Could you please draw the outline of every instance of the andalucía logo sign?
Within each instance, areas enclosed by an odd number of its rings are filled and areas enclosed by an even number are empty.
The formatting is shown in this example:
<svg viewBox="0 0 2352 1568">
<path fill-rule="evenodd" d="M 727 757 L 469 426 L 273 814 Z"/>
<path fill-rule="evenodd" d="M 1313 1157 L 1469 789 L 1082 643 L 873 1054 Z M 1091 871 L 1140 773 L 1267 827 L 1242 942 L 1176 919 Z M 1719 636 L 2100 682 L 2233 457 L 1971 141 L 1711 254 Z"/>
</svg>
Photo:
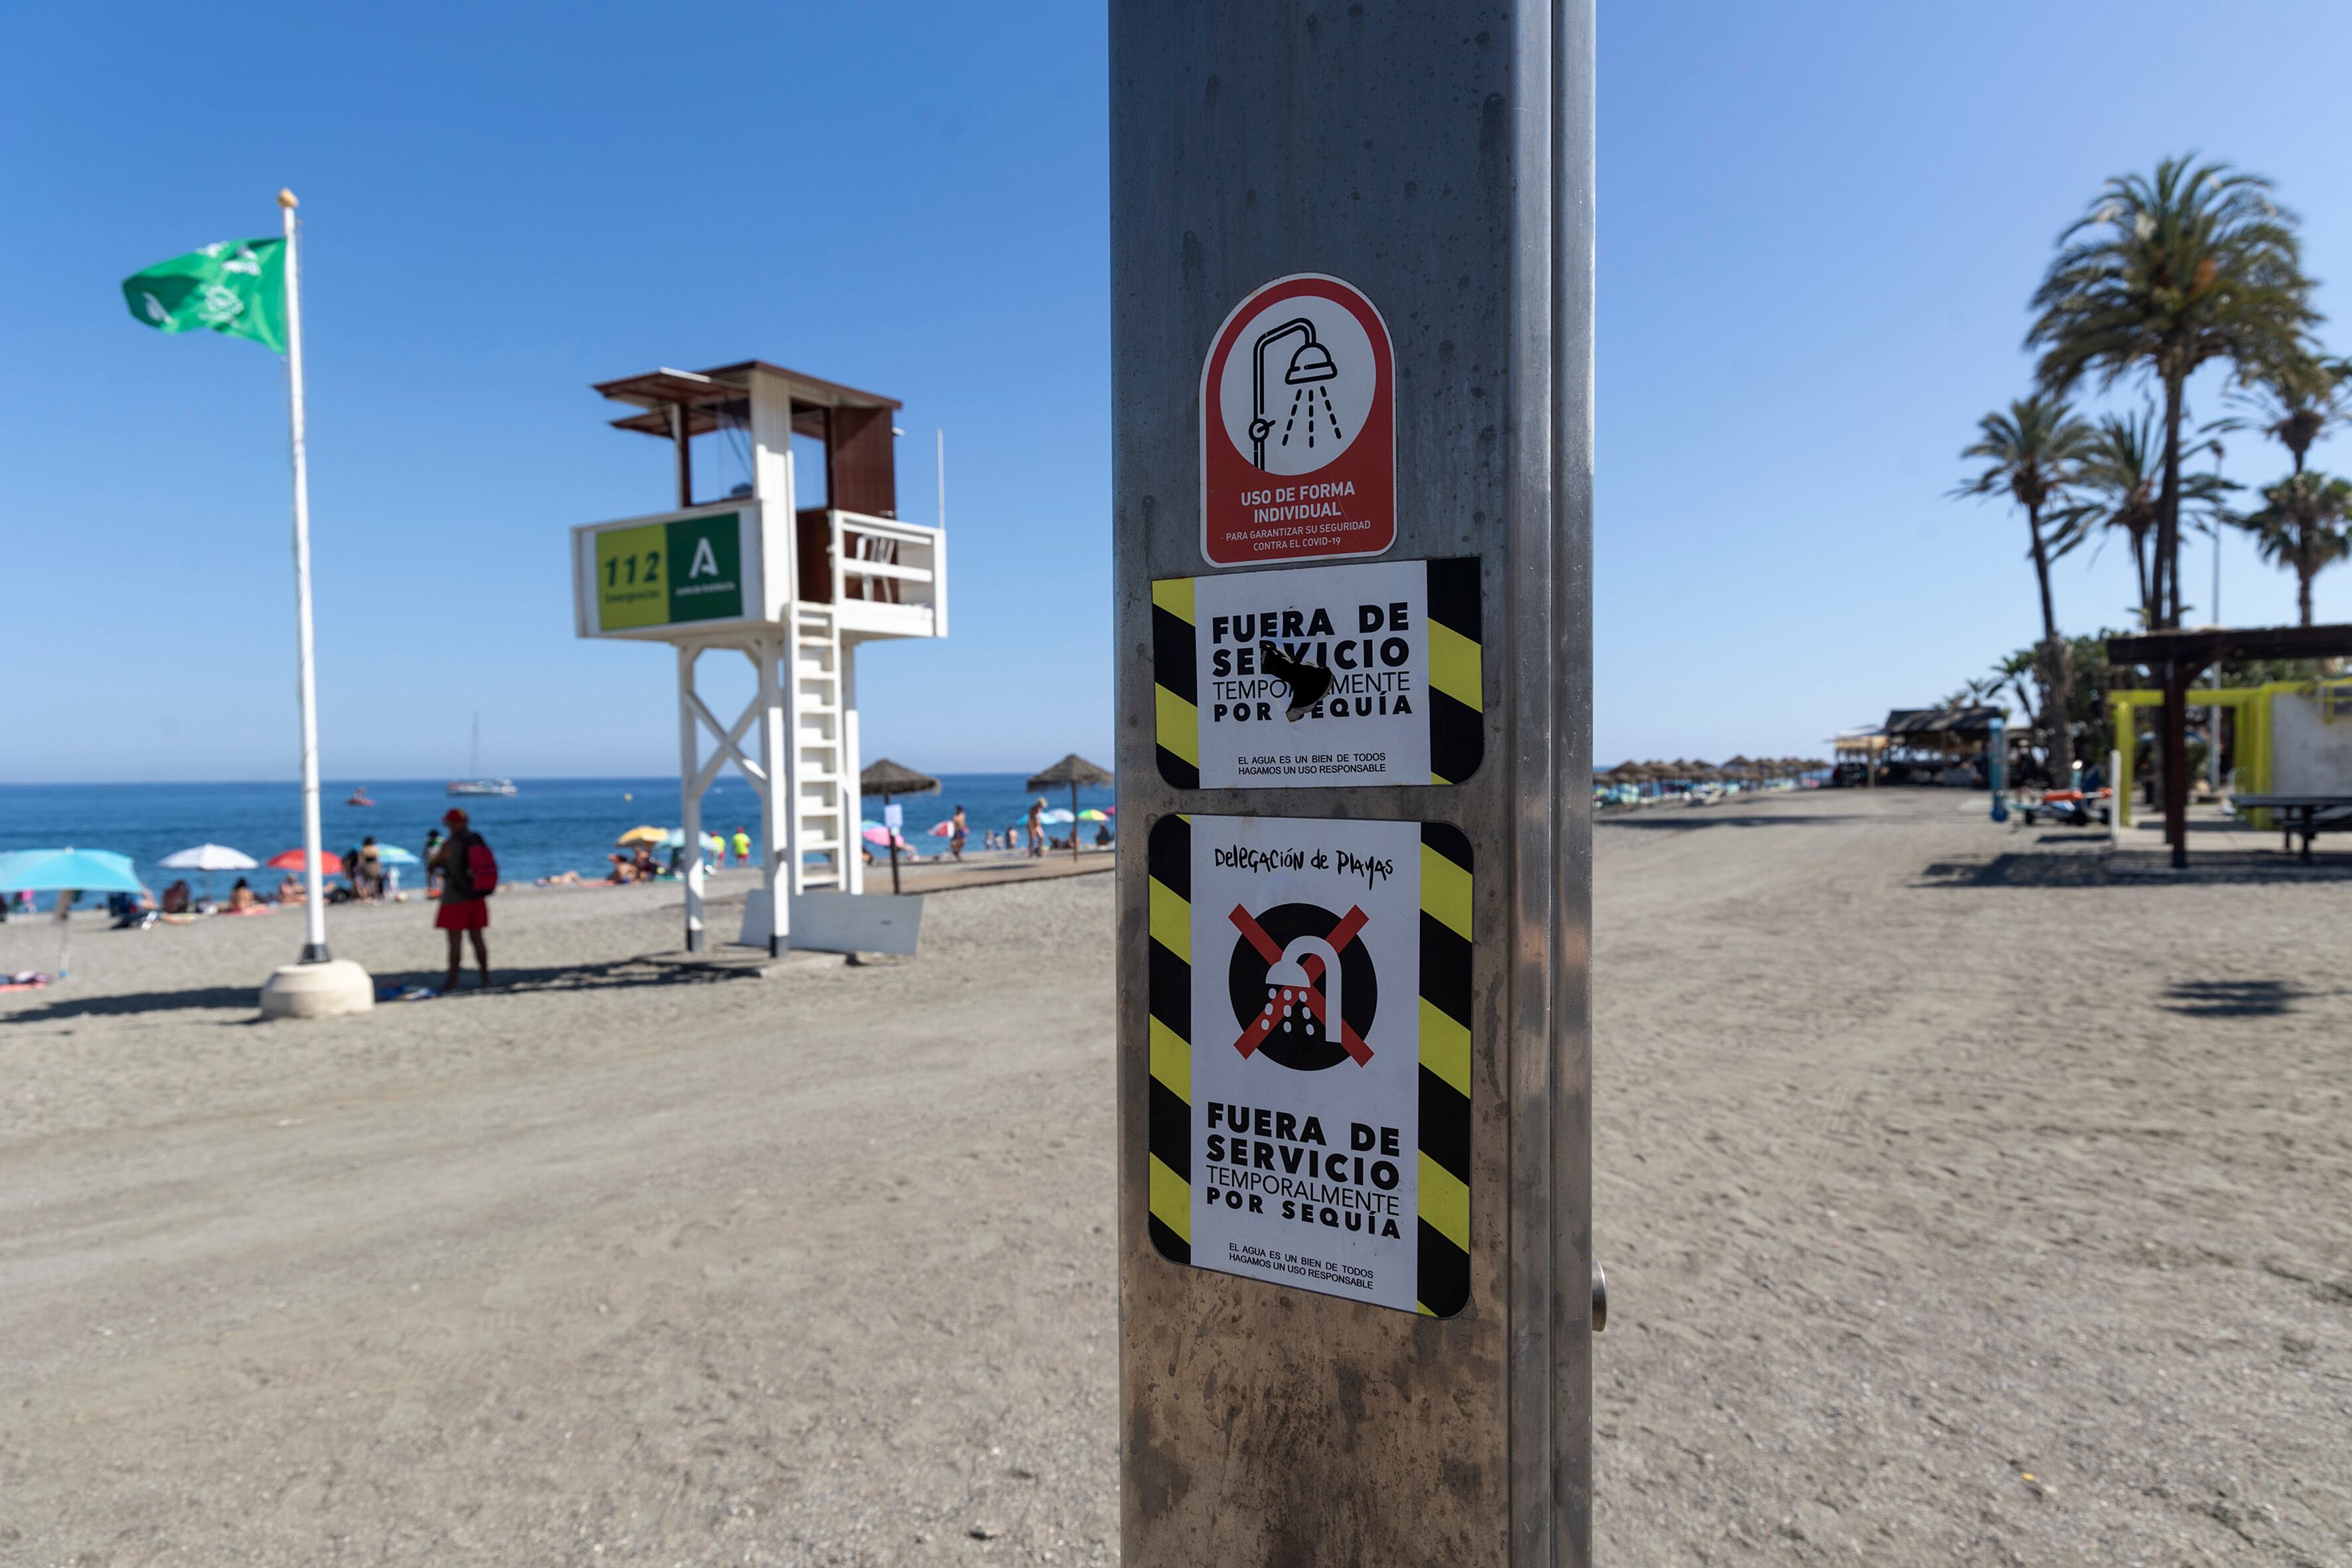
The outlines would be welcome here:
<svg viewBox="0 0 2352 1568">
<path fill-rule="evenodd" d="M 1381 315 L 1361 292 L 1336 278 L 1301 273 L 1268 283 L 1244 300 L 1223 321 L 1203 365 L 1200 402 L 1202 545 L 1205 560 L 1218 566 L 1379 554 L 1395 540 L 1394 376 L 1391 344 Z"/>
</svg>

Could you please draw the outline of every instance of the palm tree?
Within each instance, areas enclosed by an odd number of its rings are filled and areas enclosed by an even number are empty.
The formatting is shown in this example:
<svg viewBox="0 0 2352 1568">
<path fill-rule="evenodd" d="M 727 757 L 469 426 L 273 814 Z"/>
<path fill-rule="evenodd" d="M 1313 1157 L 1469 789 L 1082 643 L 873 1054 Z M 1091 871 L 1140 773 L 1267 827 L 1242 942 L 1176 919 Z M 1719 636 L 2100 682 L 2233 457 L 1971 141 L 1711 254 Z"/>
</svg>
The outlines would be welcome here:
<svg viewBox="0 0 2352 1568">
<path fill-rule="evenodd" d="M 2005 491 L 2025 510 L 2029 522 L 2030 555 L 2036 570 L 2043 628 L 2042 715 L 2050 769 L 2058 788 L 2066 786 L 2072 773 L 2068 648 L 2057 629 L 2051 583 L 2051 562 L 2064 548 L 2063 523 L 2045 529 L 2045 511 L 2063 516 L 2066 488 L 2091 443 L 2091 432 L 2060 397 L 2038 392 L 1979 420 L 1979 439 L 1962 451 L 1962 458 L 1983 458 L 1988 466 L 1952 493 L 1982 496 Z"/>
<path fill-rule="evenodd" d="M 2027 677 L 2037 674 L 2042 665 L 2041 651 L 2037 648 L 2019 649 L 1993 667 L 1990 674 L 1982 682 L 1989 695 L 1998 697 L 2005 691 L 2016 699 L 2020 710 L 2030 718 L 2037 709 L 2027 685 Z"/>
<path fill-rule="evenodd" d="M 2234 399 L 2248 407 L 2253 417 L 2249 422 L 2288 448 L 2296 475 L 2304 473 L 2308 450 L 2328 427 L 2352 416 L 2352 361 L 2306 358 L 2256 372 L 2242 381 Z"/>
<path fill-rule="evenodd" d="M 2154 408 L 2145 408 L 2137 416 L 2107 415 L 2100 419 L 2075 472 L 2073 487 L 2076 500 L 2063 511 L 2054 553 L 2064 554 L 2095 530 L 2120 531 L 2126 536 L 2133 555 L 2142 627 L 2152 629 L 2159 623 L 2162 608 L 2149 546 L 2158 525 L 2163 453 Z M 2182 506 L 2211 519 L 2220 510 L 2223 496 L 2238 487 L 2212 473 L 2181 476 Z"/>
<path fill-rule="evenodd" d="M 2352 481 L 2298 468 L 2298 472 L 2263 491 L 2265 507 L 2237 521 L 2253 535 L 2264 558 L 2292 569 L 2297 576 L 2300 625 L 2313 625 L 2312 583 L 2321 570 L 2352 552 L 2352 533 L 2345 526 L 2352 511 Z"/>
<path fill-rule="evenodd" d="M 2143 626 L 2152 627 L 2160 613 L 2147 549 L 2158 519 L 2158 499 L 2161 481 L 2161 453 L 2152 408 L 2135 416 L 2107 415 L 2100 419 L 2074 476 L 2079 500 L 2063 521 L 2068 542 L 2077 542 L 2093 530 L 2121 531 L 2126 536 L 2133 557 Z"/>
<path fill-rule="evenodd" d="M 2161 458 L 2153 563 L 2158 627 L 2177 626 L 2180 614 L 2181 430 L 2186 383 L 2205 363 L 2228 360 L 2244 378 L 2284 373 L 2311 360 L 2306 330 L 2319 319 L 2307 301 L 2312 284 L 2302 269 L 2294 217 L 2271 201 L 2269 180 L 2183 157 L 2161 161 L 2152 178 L 2130 174 L 2111 179 L 2086 213 L 2060 237 L 2060 250 L 2032 301 L 2037 314 L 2025 342 L 2043 351 L 2037 374 L 2045 389 L 2060 393 L 2094 370 L 2106 386 L 2133 370 L 2149 374 L 2161 389 Z"/>
</svg>

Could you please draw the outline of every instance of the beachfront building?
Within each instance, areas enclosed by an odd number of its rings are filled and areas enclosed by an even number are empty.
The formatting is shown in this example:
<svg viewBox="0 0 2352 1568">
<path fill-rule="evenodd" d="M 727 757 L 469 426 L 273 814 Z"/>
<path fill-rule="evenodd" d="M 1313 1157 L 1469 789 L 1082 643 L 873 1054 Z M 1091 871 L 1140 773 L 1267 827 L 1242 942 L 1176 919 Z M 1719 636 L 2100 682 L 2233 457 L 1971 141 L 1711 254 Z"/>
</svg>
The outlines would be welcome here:
<svg viewBox="0 0 2352 1568">
<path fill-rule="evenodd" d="M 1851 782 L 1866 787 L 1876 784 L 1889 742 L 1883 726 L 1868 725 L 1844 728 L 1829 739 L 1833 759 L 1832 783 L 1842 784 Z"/>
<path fill-rule="evenodd" d="M 1984 769 L 1993 738 L 2003 733 L 2004 710 L 1994 706 L 1974 705 L 1930 709 L 1890 710 L 1882 727 L 1888 744 L 1884 759 L 1890 782 L 1912 782 L 1976 788 L 1984 787 Z"/>
<path fill-rule="evenodd" d="M 677 655 L 683 816 L 688 844 L 698 841 L 700 795 L 731 761 L 761 794 L 765 896 L 747 909 L 744 938 L 781 949 L 793 896 L 815 890 L 862 892 L 856 648 L 868 641 L 948 634 L 945 531 L 900 519 L 895 458 L 897 400 L 753 360 L 697 372 L 660 369 L 595 384 L 595 391 L 635 410 L 614 426 L 670 443 L 676 475 L 676 510 L 574 528 L 573 564 L 578 635 L 668 642 Z M 725 723 L 696 685 L 703 657 L 732 651 L 751 659 L 759 686 L 749 708 Z M 699 858 L 688 854 L 688 947 L 702 946 Z M 696 483 L 696 437 L 719 475 Z"/>
<path fill-rule="evenodd" d="M 2013 750 L 2021 737 L 2005 732 L 2005 710 L 1990 705 L 1890 710 L 1883 724 L 1843 730 L 1830 741 L 1840 769 L 1855 769 L 1861 783 L 1925 784 L 1984 788 L 1986 763 L 1996 736 L 2006 736 L 2006 748 Z"/>
</svg>

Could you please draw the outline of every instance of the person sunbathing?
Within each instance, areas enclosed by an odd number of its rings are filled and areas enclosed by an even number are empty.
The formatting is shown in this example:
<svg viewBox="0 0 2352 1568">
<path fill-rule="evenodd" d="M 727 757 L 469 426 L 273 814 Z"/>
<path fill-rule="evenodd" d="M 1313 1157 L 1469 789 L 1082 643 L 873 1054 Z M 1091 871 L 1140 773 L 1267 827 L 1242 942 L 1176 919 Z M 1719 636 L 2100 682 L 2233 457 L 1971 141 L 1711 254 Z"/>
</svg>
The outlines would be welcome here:
<svg viewBox="0 0 2352 1568">
<path fill-rule="evenodd" d="M 240 914 L 249 912 L 257 907 L 259 901 L 246 878 L 238 877 L 230 893 L 227 907 L 228 912 Z"/>
</svg>

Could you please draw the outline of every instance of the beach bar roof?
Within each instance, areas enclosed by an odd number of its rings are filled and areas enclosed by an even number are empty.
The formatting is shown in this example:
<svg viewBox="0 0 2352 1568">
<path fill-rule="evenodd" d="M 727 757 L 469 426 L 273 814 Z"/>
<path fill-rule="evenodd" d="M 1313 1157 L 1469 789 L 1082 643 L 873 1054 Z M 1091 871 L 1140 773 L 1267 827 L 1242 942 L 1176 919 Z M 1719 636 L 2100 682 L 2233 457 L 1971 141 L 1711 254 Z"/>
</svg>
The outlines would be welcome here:
<svg viewBox="0 0 2352 1568">
<path fill-rule="evenodd" d="M 1994 722 L 2005 721 L 2005 710 L 1995 706 L 1977 705 L 1963 707 L 1889 710 L 1883 731 L 1901 742 L 1913 736 L 1929 737 L 1951 735 L 1986 736 Z"/>
<path fill-rule="evenodd" d="M 1953 761 L 1979 754 L 1989 747 L 1993 727 L 2006 721 L 2006 710 L 1999 706 L 1977 705 L 1890 710 L 1882 730 L 1888 751 L 1909 753 L 1914 759 L 1928 756 Z"/>
</svg>

